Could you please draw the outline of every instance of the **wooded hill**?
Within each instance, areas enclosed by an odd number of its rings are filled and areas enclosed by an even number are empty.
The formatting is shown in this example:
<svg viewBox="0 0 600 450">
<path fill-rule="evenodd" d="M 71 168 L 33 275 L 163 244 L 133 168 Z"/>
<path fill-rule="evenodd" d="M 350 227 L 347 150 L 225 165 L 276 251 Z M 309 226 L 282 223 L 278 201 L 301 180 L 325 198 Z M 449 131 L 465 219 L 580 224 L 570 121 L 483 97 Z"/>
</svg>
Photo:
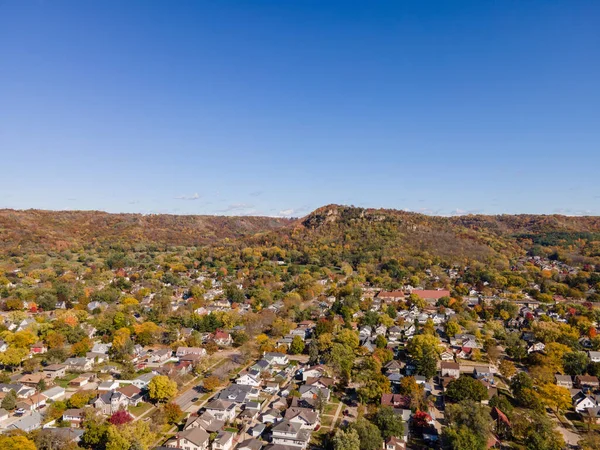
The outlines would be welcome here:
<svg viewBox="0 0 600 450">
<path fill-rule="evenodd" d="M 6 252 L 16 248 L 23 250 L 30 248 L 58 250 L 74 246 L 104 245 L 114 243 L 198 246 L 225 242 L 242 246 L 276 246 L 307 255 L 307 263 L 330 264 L 344 260 L 357 264 L 415 255 L 441 260 L 462 262 L 473 259 L 483 261 L 500 257 L 509 258 L 540 248 L 547 253 L 560 249 L 564 256 L 592 263 L 600 262 L 600 217 L 574 217 L 555 215 L 503 215 L 493 216 L 477 215 L 441 217 L 387 209 L 368 209 L 335 205 L 329 205 L 318 209 L 301 219 L 288 219 L 265 217 L 238 217 L 216 216 L 116 214 L 94 211 L 82 211 L 0 210 L 0 251 Z"/>
</svg>

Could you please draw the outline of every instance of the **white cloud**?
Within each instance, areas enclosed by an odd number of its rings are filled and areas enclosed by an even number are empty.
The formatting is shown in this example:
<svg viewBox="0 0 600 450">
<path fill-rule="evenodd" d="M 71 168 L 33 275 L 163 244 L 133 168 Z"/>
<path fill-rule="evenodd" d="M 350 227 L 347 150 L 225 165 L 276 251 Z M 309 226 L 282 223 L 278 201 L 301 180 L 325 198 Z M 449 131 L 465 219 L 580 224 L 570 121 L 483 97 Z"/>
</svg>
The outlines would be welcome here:
<svg viewBox="0 0 600 450">
<path fill-rule="evenodd" d="M 198 193 L 194 193 L 194 194 L 190 196 L 182 195 L 174 197 L 175 199 L 180 200 L 197 200 L 201 197 L 200 196 Z"/>
<path fill-rule="evenodd" d="M 295 210 L 290 208 L 291 209 L 287 209 L 279 211 L 278 215 L 282 217 L 289 217 L 293 216 L 296 211 Z"/>
</svg>

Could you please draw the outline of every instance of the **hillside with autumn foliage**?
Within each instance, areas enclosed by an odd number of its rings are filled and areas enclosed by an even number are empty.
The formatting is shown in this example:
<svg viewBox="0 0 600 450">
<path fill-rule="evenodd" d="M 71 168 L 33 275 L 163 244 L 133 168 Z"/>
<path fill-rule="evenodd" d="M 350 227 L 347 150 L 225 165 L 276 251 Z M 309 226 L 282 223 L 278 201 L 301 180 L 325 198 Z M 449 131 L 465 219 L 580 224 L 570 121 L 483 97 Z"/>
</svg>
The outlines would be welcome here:
<svg viewBox="0 0 600 450">
<path fill-rule="evenodd" d="M 57 250 L 75 247 L 122 243 L 129 245 L 140 243 L 147 244 L 194 246 L 210 244 L 225 239 L 234 239 L 282 227 L 290 223 L 287 219 L 264 217 L 239 217 L 155 214 L 151 215 L 131 214 L 113 214 L 97 211 L 76 211 L 12 210 L 0 210 L 0 250 L 5 251 L 17 248 L 41 248 Z"/>
<path fill-rule="evenodd" d="M 487 262 L 510 259 L 528 252 L 559 256 L 578 263 L 598 263 L 600 256 L 600 217 L 573 217 L 554 215 L 505 215 L 493 216 L 477 215 L 442 217 L 388 209 L 369 209 L 328 204 L 299 219 L 289 219 L 266 217 L 229 217 L 225 216 L 113 214 L 96 211 L 82 211 L 0 210 L 0 248 L 4 251 L 35 248 L 57 250 L 77 247 L 148 244 L 174 246 L 202 246 L 225 243 L 236 246 L 257 246 L 274 245 L 296 253 L 306 264 L 380 263 L 392 258 L 406 258 L 417 257 L 432 261 L 463 264 L 471 260 Z"/>
</svg>

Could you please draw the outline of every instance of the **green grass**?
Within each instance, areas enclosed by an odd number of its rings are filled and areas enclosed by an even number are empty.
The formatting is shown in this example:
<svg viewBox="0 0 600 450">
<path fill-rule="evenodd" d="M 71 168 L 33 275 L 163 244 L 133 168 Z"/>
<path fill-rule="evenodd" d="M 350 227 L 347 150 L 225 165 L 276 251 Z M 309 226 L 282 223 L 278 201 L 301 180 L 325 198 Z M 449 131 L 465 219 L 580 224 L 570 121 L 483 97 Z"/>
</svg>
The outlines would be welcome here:
<svg viewBox="0 0 600 450">
<path fill-rule="evenodd" d="M 340 399 L 334 396 L 331 396 L 329 402 L 334 404 L 338 404 L 342 401 Z"/>
<path fill-rule="evenodd" d="M 136 406 L 130 406 L 128 409 L 130 413 L 137 417 L 144 413 L 148 410 L 152 408 L 152 405 L 149 403 L 141 402 Z"/>
<path fill-rule="evenodd" d="M 334 404 L 330 403 L 326 405 L 324 409 L 324 414 L 326 414 L 333 415 L 337 409 L 337 404 Z"/>
<path fill-rule="evenodd" d="M 77 373 L 67 373 L 65 377 L 61 378 L 58 378 L 54 380 L 56 384 L 64 388 L 68 387 L 70 381 L 76 378 L 80 375 Z"/>
<path fill-rule="evenodd" d="M 331 427 L 333 419 L 333 417 L 331 416 L 322 416 L 321 421 L 321 426 L 324 427 Z"/>
</svg>

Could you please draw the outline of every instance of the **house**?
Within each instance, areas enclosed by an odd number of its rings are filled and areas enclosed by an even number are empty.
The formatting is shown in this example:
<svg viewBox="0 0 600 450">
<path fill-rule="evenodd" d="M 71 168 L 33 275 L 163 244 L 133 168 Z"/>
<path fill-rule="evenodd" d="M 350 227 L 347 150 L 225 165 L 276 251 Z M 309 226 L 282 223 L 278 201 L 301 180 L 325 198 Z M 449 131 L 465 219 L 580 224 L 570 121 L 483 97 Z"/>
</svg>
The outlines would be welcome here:
<svg viewBox="0 0 600 450">
<path fill-rule="evenodd" d="M 449 362 L 454 361 L 454 354 L 451 352 L 447 351 L 443 351 L 440 355 L 440 359 L 443 361 Z"/>
<path fill-rule="evenodd" d="M 160 349 L 156 351 L 155 351 L 150 355 L 149 360 L 150 362 L 158 364 L 162 364 L 166 362 L 171 359 L 172 355 L 172 351 L 169 349 Z"/>
<path fill-rule="evenodd" d="M 97 390 L 100 392 L 110 392 L 115 390 L 119 387 L 119 383 L 117 381 L 113 380 L 109 380 L 107 381 L 101 382 L 98 386 Z"/>
<path fill-rule="evenodd" d="M 404 363 L 398 360 L 393 360 L 389 362 L 384 366 L 384 368 L 386 373 L 400 373 L 400 372 L 404 366 Z"/>
<path fill-rule="evenodd" d="M 152 372 L 148 372 L 148 373 L 143 374 L 134 379 L 131 384 L 132 384 L 137 387 L 137 388 L 142 389 L 146 388 L 151 380 L 156 376 L 156 374 Z"/>
<path fill-rule="evenodd" d="M 72 426 L 79 427 L 83 421 L 84 417 L 84 409 L 78 408 L 80 409 L 68 409 L 64 411 L 62 418 L 63 422 L 69 422 Z"/>
<path fill-rule="evenodd" d="M 556 374 L 555 377 L 556 385 L 570 389 L 574 388 L 573 387 L 573 380 L 571 376 L 569 375 L 564 375 Z"/>
<path fill-rule="evenodd" d="M 578 387 L 582 389 L 587 388 L 598 388 L 600 385 L 598 378 L 594 376 L 586 375 L 577 375 L 575 378 L 575 383 Z"/>
<path fill-rule="evenodd" d="M 8 345 L 4 340 L 0 340 L 0 353 L 1 353 L 5 352 L 8 348 Z"/>
<path fill-rule="evenodd" d="M 265 359 L 271 365 L 286 366 L 290 363 L 289 362 L 287 355 L 277 352 L 269 352 L 264 355 L 263 359 Z"/>
<path fill-rule="evenodd" d="M 476 378 L 494 379 L 493 378 L 493 369 L 489 366 L 475 366 L 473 370 L 473 373 Z"/>
<path fill-rule="evenodd" d="M 94 363 L 94 359 L 89 359 L 85 357 L 71 357 L 64 361 L 64 364 L 67 366 L 67 370 L 78 372 L 82 372 L 91 370 Z"/>
<path fill-rule="evenodd" d="M 214 334 L 212 335 L 212 339 L 217 345 L 222 346 L 228 346 L 232 345 L 233 341 L 232 336 L 228 333 L 220 330 L 216 330 Z"/>
<path fill-rule="evenodd" d="M 402 336 L 402 329 L 398 326 L 394 325 L 388 329 L 388 340 L 394 342 L 394 341 L 398 341 Z"/>
<path fill-rule="evenodd" d="M 276 382 L 267 382 L 264 387 L 263 390 L 265 392 L 269 394 L 276 394 L 279 390 L 280 387 L 278 383 Z"/>
<path fill-rule="evenodd" d="M 20 377 L 18 381 L 18 382 L 27 386 L 36 387 L 40 382 L 41 381 L 46 379 L 45 374 L 41 372 L 37 372 L 39 373 L 26 374 Z"/>
<path fill-rule="evenodd" d="M 107 354 L 112 346 L 112 343 L 97 343 L 95 344 L 94 344 L 91 350 L 91 352 L 96 353 L 102 353 Z"/>
<path fill-rule="evenodd" d="M 253 437 L 260 437 L 263 433 L 265 431 L 266 427 L 264 424 L 260 423 L 248 429 L 248 434 Z"/>
<path fill-rule="evenodd" d="M 206 431 L 199 427 L 191 428 L 177 433 L 174 438 L 170 439 L 165 445 L 166 447 L 187 450 L 207 450 L 209 445 L 209 435 Z"/>
<path fill-rule="evenodd" d="M 27 411 L 33 411 L 38 410 L 46 406 L 46 397 L 40 394 L 35 394 L 17 403 L 17 408 L 21 408 Z"/>
<path fill-rule="evenodd" d="M 289 421 L 285 419 L 272 427 L 272 442 L 275 444 L 279 444 L 305 449 L 310 439 L 311 434 L 310 430 L 302 429 L 301 424 Z"/>
<path fill-rule="evenodd" d="M 411 399 L 410 397 L 398 394 L 382 394 L 381 403 L 382 406 L 388 406 L 394 408 L 408 409 L 411 405 Z"/>
<path fill-rule="evenodd" d="M 382 299 L 383 300 L 387 300 L 396 302 L 405 298 L 405 294 L 403 291 L 397 290 L 395 291 L 381 291 L 377 294 L 376 298 Z"/>
<path fill-rule="evenodd" d="M 309 378 L 316 378 L 320 377 L 326 373 L 324 367 L 322 366 L 315 366 L 310 368 L 306 369 L 302 372 L 302 380 L 305 381 Z"/>
<path fill-rule="evenodd" d="M 184 429 L 200 427 L 209 433 L 218 433 L 225 425 L 225 421 L 216 419 L 213 415 L 205 411 L 200 416 L 193 414 L 189 416 L 184 427 Z"/>
<path fill-rule="evenodd" d="M 259 394 L 259 390 L 256 388 L 251 386 L 235 384 L 232 384 L 227 387 L 219 392 L 216 396 L 216 398 L 230 402 L 234 402 L 239 405 L 243 404 L 249 401 L 258 399 Z"/>
<path fill-rule="evenodd" d="M 236 383 L 242 385 L 254 386 L 255 387 L 260 386 L 261 382 L 261 376 L 259 371 L 252 370 L 240 376 L 236 379 Z"/>
<path fill-rule="evenodd" d="M 589 351 L 588 354 L 591 361 L 592 362 L 600 362 L 600 351 Z"/>
<path fill-rule="evenodd" d="M 314 385 L 302 385 L 298 390 L 300 394 L 300 398 L 317 398 L 320 394 L 324 400 L 328 402 L 330 395 L 330 390 L 326 388 L 322 388 Z"/>
<path fill-rule="evenodd" d="M 589 408 L 594 408 L 599 406 L 593 396 L 580 394 L 573 397 L 573 406 L 576 412 L 581 413 L 585 412 Z"/>
<path fill-rule="evenodd" d="M 460 375 L 460 367 L 458 363 L 452 362 L 442 361 L 441 364 L 441 376 L 443 377 L 447 377 L 458 378 Z"/>
<path fill-rule="evenodd" d="M 275 423 L 281 420 L 282 416 L 280 411 L 276 409 L 271 409 L 267 411 L 262 415 L 261 420 L 263 424 Z"/>
<path fill-rule="evenodd" d="M 117 388 L 117 391 L 126 396 L 128 400 L 129 406 L 136 406 L 143 400 L 143 396 L 140 389 L 132 384 Z"/>
<path fill-rule="evenodd" d="M 39 341 L 30 347 L 30 352 L 34 354 L 43 354 L 47 352 L 47 350 L 48 350 L 46 346 L 43 342 Z"/>
<path fill-rule="evenodd" d="M 413 289 L 410 294 L 414 294 L 424 300 L 431 301 L 436 301 L 443 297 L 450 297 L 450 291 L 442 289 L 438 290 L 429 290 Z"/>
<path fill-rule="evenodd" d="M 113 414 L 121 409 L 126 409 L 129 405 L 129 400 L 126 395 L 120 392 L 116 391 L 114 392 L 108 392 L 99 396 L 94 403 L 94 407 L 102 412 L 102 414 L 109 415 Z"/>
<path fill-rule="evenodd" d="M 176 356 L 178 357 L 182 357 L 188 355 L 196 355 L 202 357 L 206 356 L 207 354 L 206 350 L 204 348 L 200 347 L 178 347 L 176 351 Z"/>
<path fill-rule="evenodd" d="M 215 439 L 212 444 L 212 450 L 231 450 L 233 446 L 233 442 L 234 434 L 228 431 L 220 431 L 217 435 Z"/>
<path fill-rule="evenodd" d="M 545 344 L 541 342 L 537 342 L 528 347 L 527 351 L 529 355 L 530 354 L 536 352 L 543 352 L 545 349 Z M 600 352 L 596 352 L 599 354 L 600 356 Z"/>
<path fill-rule="evenodd" d="M 319 423 L 319 413 L 308 408 L 290 407 L 285 412 L 284 419 L 293 422 L 299 423 L 303 429 L 314 430 Z"/>
<path fill-rule="evenodd" d="M 56 378 L 61 378 L 66 376 L 66 370 L 67 366 L 63 364 L 52 364 L 43 368 L 43 372 L 46 379 L 54 380 Z"/>
<path fill-rule="evenodd" d="M 61 399 L 65 396 L 66 390 L 60 386 L 56 386 L 54 387 L 49 389 L 42 392 L 41 394 L 46 397 L 47 400 L 56 401 L 60 400 Z"/>
<path fill-rule="evenodd" d="M 263 446 L 262 442 L 256 439 L 248 439 L 238 444 L 236 450 L 261 450 Z"/>
<path fill-rule="evenodd" d="M 20 430 L 26 432 L 30 432 L 37 429 L 41 427 L 42 420 L 42 416 L 38 411 L 34 411 L 29 415 L 25 416 L 13 423 L 7 429 L 15 429 Z"/>
<path fill-rule="evenodd" d="M 405 450 L 406 448 L 406 443 L 402 440 L 394 436 L 392 436 L 385 440 L 384 445 L 384 450 Z"/>
<path fill-rule="evenodd" d="M 0 383 L 0 391 L 6 394 L 12 390 L 14 390 L 18 398 L 27 398 L 35 394 L 36 390 L 35 387 L 27 386 L 19 383 L 13 384 L 8 384 Z"/>
<path fill-rule="evenodd" d="M 229 422 L 233 421 L 236 415 L 236 406 L 234 402 L 216 399 L 206 405 L 206 411 L 216 418 L 216 419 L 226 421 L 224 422 Z"/>
</svg>

